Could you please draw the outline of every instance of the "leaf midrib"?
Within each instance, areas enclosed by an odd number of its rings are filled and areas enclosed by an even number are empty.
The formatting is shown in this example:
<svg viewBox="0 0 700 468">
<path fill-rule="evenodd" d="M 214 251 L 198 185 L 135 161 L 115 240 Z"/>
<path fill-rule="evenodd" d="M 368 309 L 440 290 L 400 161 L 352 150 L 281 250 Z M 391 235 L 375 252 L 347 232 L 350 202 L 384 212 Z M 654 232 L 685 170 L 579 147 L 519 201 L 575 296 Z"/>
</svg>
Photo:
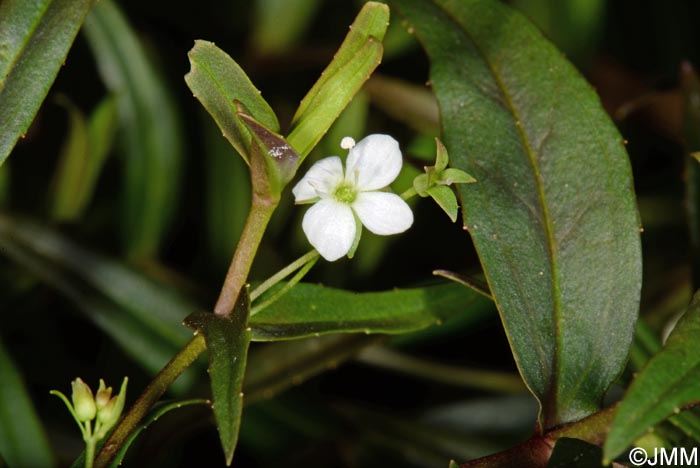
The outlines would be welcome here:
<svg viewBox="0 0 700 468">
<path fill-rule="evenodd" d="M 44 21 L 48 10 L 50 9 L 53 4 L 54 0 L 48 0 L 43 8 L 37 16 L 37 19 L 29 30 L 26 36 L 26 40 L 22 42 L 22 46 L 13 57 L 7 69 L 7 73 L 0 80 L 0 93 L 4 89 L 6 81 L 14 71 L 18 62 L 19 62 L 24 53 L 31 45 L 34 39 L 36 32 Z"/>
<path fill-rule="evenodd" d="M 521 120 L 508 90 L 499 72 L 480 45 L 454 15 L 439 3 L 433 1 L 436 7 L 442 11 L 451 22 L 455 24 L 456 30 L 470 42 L 488 67 L 507 108 L 515 119 L 515 126 L 525 153 L 526 153 L 536 183 L 538 199 L 542 215 L 542 224 L 546 235 L 548 256 L 549 256 L 552 285 L 552 293 L 554 304 L 554 323 L 555 331 L 553 371 L 551 375 L 551 384 L 547 400 L 556 405 L 558 367 L 560 362 L 559 353 L 561 346 L 561 333 L 557 332 L 560 324 L 561 304 L 558 270 L 556 262 L 556 250 L 554 246 L 554 238 L 553 225 L 546 201 L 543 184 L 536 159 L 527 136 L 522 125 L 518 125 Z M 488 278 L 488 272 L 484 272 Z"/>
</svg>

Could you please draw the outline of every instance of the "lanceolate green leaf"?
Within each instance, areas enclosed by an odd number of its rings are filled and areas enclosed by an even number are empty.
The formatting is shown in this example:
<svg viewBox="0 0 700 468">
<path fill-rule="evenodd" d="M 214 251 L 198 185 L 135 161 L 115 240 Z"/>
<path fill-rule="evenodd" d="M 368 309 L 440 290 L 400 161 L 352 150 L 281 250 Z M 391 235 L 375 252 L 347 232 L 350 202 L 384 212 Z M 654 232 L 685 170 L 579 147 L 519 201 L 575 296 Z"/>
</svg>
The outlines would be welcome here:
<svg viewBox="0 0 700 468">
<path fill-rule="evenodd" d="M 251 331 L 247 324 L 250 308 L 248 288 L 244 287 L 230 316 L 224 317 L 209 312 L 197 312 L 187 317 L 185 324 L 204 336 L 209 354 L 209 373 L 213 398 L 213 409 L 227 465 L 231 464 L 239 433 L 243 402 L 243 395 L 242 391 L 248 351 L 251 339 Z"/>
<path fill-rule="evenodd" d="M 473 239 L 521 373 L 542 406 L 541 422 L 545 428 L 582 418 L 596 410 L 606 390 L 623 367 L 633 335 L 638 306 L 641 278 L 639 227 L 630 168 L 621 137 L 602 108 L 592 88 L 549 42 L 521 15 L 495 0 L 394 0 L 395 4 L 406 18 L 431 58 L 431 80 L 439 102 L 445 142 L 453 166 L 474 176 L 479 182 L 458 187 L 464 208 L 464 222 Z"/>
<path fill-rule="evenodd" d="M 54 179 L 53 204 L 52 216 L 59 221 L 74 221 L 83 213 L 91 198 L 99 175 L 113 142 L 117 127 L 117 115 L 116 102 L 114 96 L 107 96 L 99 104 L 90 117 L 86 118 L 77 106 L 62 96 L 59 101 L 67 110 L 69 119 L 69 131 L 61 151 L 59 166 Z"/>
<path fill-rule="evenodd" d="M 3 0 L 0 4 L 0 166 L 7 157 L 20 137 L 25 134 L 28 128 L 65 60 L 69 49 L 90 7 L 91 0 Z"/>
<path fill-rule="evenodd" d="M 323 333 L 355 332 L 378 333 L 403 333 L 417 330 L 436 324 L 449 317 L 459 313 L 469 313 L 470 307 L 475 305 L 480 295 L 460 285 L 450 284 L 420 288 L 364 293 L 356 293 L 312 284 L 300 283 L 278 301 L 251 317 L 250 324 L 253 330 L 253 339 L 257 341 L 272 341 L 305 337 Z"/>
<path fill-rule="evenodd" d="M 652 426 L 672 415 L 686 404 L 700 402 L 700 349 L 696 341 L 700 335 L 700 294 L 696 294 L 694 299 L 668 339 L 664 348 L 652 358 L 636 377 L 616 411 L 604 448 L 606 460 L 614 459 Z"/>
<path fill-rule="evenodd" d="M 235 101 L 239 101 L 250 115 L 274 132 L 279 132 L 279 124 L 276 116 L 261 94 L 238 64 L 227 54 L 211 42 L 198 40 L 188 54 L 191 67 L 190 71 L 184 78 L 194 95 L 211 115 L 218 125 L 226 138 L 246 161 L 250 161 L 251 136 L 247 129 L 238 119 Z"/>
<path fill-rule="evenodd" d="M 53 186 L 52 207 L 52 215 L 54 219 L 61 221 L 69 220 L 76 215 L 75 204 L 80 192 L 81 179 L 86 165 L 89 159 L 89 147 L 87 123 L 83 113 L 68 98 L 62 97 L 59 101 L 66 109 L 69 119 L 68 134 L 61 150 Z"/>
<path fill-rule="evenodd" d="M 105 84 L 117 96 L 120 121 L 122 127 L 126 168 L 125 173 L 124 217 L 121 223 L 126 248 L 132 257 L 152 256 L 156 254 L 175 209 L 183 147 L 178 109 L 171 98 L 166 81 L 161 77 L 158 70 L 121 12 L 111 0 L 97 2 L 85 22 L 85 31 Z"/>
<path fill-rule="evenodd" d="M 55 465 L 50 447 L 44 431 L 19 373 L 2 343 L 0 342 L 0 405 L 0 455 L 11 467 L 24 468 L 40 468 L 51 467 Z"/>
<path fill-rule="evenodd" d="M 388 26 L 389 10 L 386 5 L 374 2 L 367 2 L 362 9 L 353 23 L 348 34 L 332 61 L 324 71 L 319 79 L 303 99 L 292 121 L 293 127 L 287 140 L 301 156 L 300 163 L 320 140 L 380 62 L 383 51 L 381 42 Z"/>
</svg>

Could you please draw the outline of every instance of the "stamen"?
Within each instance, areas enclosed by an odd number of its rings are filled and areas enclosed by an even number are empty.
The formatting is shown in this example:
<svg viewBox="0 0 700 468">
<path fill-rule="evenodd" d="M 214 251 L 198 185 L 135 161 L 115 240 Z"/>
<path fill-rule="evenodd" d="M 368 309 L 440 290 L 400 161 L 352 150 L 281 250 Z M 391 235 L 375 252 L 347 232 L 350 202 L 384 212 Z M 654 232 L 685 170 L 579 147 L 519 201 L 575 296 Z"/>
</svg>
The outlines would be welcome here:
<svg viewBox="0 0 700 468">
<path fill-rule="evenodd" d="M 342 149 L 350 150 L 351 149 L 355 146 L 356 142 L 355 141 L 352 137 L 347 136 L 343 138 L 342 139 L 340 145 Z"/>
</svg>

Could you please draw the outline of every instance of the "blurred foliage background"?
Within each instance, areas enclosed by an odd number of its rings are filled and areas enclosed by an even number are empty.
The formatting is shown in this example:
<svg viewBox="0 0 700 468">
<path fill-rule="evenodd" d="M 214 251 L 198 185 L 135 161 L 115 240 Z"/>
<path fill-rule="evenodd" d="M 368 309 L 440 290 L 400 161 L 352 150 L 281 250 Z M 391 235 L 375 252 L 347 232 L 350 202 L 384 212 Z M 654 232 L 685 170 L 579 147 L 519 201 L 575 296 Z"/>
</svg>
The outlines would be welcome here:
<svg viewBox="0 0 700 468">
<path fill-rule="evenodd" d="M 36 120 L 0 171 L 0 357 L 9 357 L 25 385 L 59 465 L 67 466 L 82 448 L 78 433 L 58 400 L 48 397 L 50 388 L 63 389 L 77 375 L 93 386 L 99 377 L 115 383 L 130 376 L 129 403 L 190 333 L 144 327 L 159 320 L 155 308 L 175 325 L 190 311 L 213 305 L 246 214 L 250 196 L 246 168 L 182 80 L 189 69 L 187 54 L 195 39 L 211 40 L 237 60 L 278 114 L 284 132 L 298 103 L 330 60 L 362 2 L 318 0 L 149 1 L 121 0 L 116 7 L 91 13 Z M 531 433 L 537 404 L 522 388 L 494 307 L 484 300 L 467 313 L 436 328 L 392 339 L 366 338 L 337 340 L 318 358 L 322 372 L 307 381 L 292 372 L 283 387 L 293 387 L 271 399 L 271 390 L 246 409 L 235 466 L 444 466 L 449 458 L 463 460 L 505 448 Z M 700 63 L 699 3 L 693 1 L 513 0 L 511 4 L 531 19 L 586 75 L 627 140 L 642 217 L 645 271 L 642 311 L 646 325 L 656 333 L 687 304 L 691 292 L 690 243 L 684 196 L 700 129 L 679 73 L 682 62 Z M 403 190 L 434 153 L 432 138 L 439 130 L 436 106 L 427 87 L 428 61 L 395 15 L 386 39 L 383 64 L 305 163 L 338 152 L 341 137 L 389 132 L 400 141 L 409 167 L 395 187 Z M 361 292 L 430 283 L 435 268 L 478 274 L 478 261 L 467 235 L 433 204 L 415 201 L 416 225 L 399 238 L 379 239 L 366 231 L 355 259 L 317 265 L 306 280 Z M 144 434 L 130 455 L 127 466 L 222 466 L 216 430 L 206 409 L 192 408 L 169 413 Z M 302 213 L 287 196 L 274 218 L 253 270 L 252 278 L 263 279 L 309 249 L 300 227 Z M 303 345 L 254 345 L 252 366 L 274 363 Z M 183 376 L 173 393 L 208 394 L 202 367 Z M 75 153 L 91 154 L 90 166 L 66 169 Z M 643 362 L 643 344 L 635 345 L 632 363 Z M 362 349 L 356 358 L 336 368 L 337 361 Z M 367 348 L 381 340 L 387 348 Z"/>
</svg>

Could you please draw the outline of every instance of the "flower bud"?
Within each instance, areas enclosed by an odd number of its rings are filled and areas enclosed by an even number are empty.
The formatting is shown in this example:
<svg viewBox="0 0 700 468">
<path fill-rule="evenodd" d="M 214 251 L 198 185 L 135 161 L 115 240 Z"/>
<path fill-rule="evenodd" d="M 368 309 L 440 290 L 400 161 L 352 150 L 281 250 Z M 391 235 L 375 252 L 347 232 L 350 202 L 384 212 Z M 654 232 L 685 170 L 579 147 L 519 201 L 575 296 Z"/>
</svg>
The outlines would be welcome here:
<svg viewBox="0 0 700 468">
<path fill-rule="evenodd" d="M 118 421 L 124 408 L 128 378 L 125 377 L 122 383 L 119 394 L 111 398 L 97 413 L 97 419 L 100 428 L 96 435 L 98 439 L 103 438 L 107 433 Z"/>
<path fill-rule="evenodd" d="M 82 422 L 90 421 L 95 418 L 96 412 L 96 404 L 91 390 L 88 385 L 83 382 L 80 378 L 76 378 L 76 380 L 72 381 L 72 399 L 73 405 L 77 419 Z"/>
<path fill-rule="evenodd" d="M 99 414 L 106 406 L 109 402 L 111 398 L 112 391 L 112 387 L 106 387 L 103 379 L 100 379 L 99 387 L 95 397 L 96 404 L 99 420 Z"/>
</svg>

